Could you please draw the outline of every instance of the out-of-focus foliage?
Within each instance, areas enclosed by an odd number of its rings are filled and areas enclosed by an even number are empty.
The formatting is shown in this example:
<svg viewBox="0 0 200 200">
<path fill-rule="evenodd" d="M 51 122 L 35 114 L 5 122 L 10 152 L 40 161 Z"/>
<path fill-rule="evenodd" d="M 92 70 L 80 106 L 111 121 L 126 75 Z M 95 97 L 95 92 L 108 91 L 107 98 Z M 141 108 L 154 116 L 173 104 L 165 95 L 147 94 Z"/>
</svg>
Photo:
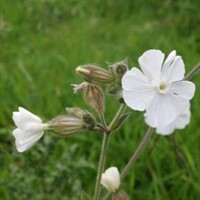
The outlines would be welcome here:
<svg viewBox="0 0 200 200">
<path fill-rule="evenodd" d="M 158 48 L 167 54 L 174 49 L 184 58 L 187 72 L 199 62 L 200 49 L 199 42 L 200 31 L 199 26 L 200 16 L 198 11 L 200 6 L 199 0 L 176 0 L 157 1 L 123 0 L 96 0 L 92 1 L 86 0 L 22 0 L 18 1 L 8 0 L 0 0 L 0 199 L 7 200 L 47 200 L 62 199 L 76 200 L 82 197 L 86 199 L 87 194 L 92 195 L 95 181 L 101 143 L 102 135 L 85 132 L 65 138 L 60 138 L 49 133 L 29 151 L 22 154 L 16 152 L 13 138 L 11 134 L 13 129 L 12 112 L 16 110 L 19 105 L 42 117 L 46 122 L 59 114 L 65 114 L 65 107 L 78 106 L 89 109 L 83 102 L 80 94 L 74 95 L 70 83 L 81 83 L 74 70 L 79 65 L 90 63 L 96 64 L 103 67 L 107 67 L 106 61 L 115 62 L 129 57 L 129 66 L 138 66 L 137 58 L 146 50 L 152 48 Z M 170 142 L 162 136 L 157 143 L 151 155 L 148 154 L 157 136 L 154 134 L 150 143 L 132 171 L 122 184 L 122 188 L 134 199 L 141 200 L 197 200 L 200 195 L 200 162 L 199 158 L 200 152 L 200 130 L 199 126 L 200 116 L 200 73 L 193 78 L 197 88 L 196 94 L 192 102 L 192 117 L 190 125 L 184 130 L 175 132 L 175 138 L 187 160 L 185 164 L 179 162 Z M 141 113 L 133 112 L 127 123 L 114 134 L 110 142 L 106 167 L 113 165 L 122 169 L 144 134 L 146 127 Z M 107 121 L 111 120 L 119 105 L 108 94 L 106 114 Z"/>
</svg>

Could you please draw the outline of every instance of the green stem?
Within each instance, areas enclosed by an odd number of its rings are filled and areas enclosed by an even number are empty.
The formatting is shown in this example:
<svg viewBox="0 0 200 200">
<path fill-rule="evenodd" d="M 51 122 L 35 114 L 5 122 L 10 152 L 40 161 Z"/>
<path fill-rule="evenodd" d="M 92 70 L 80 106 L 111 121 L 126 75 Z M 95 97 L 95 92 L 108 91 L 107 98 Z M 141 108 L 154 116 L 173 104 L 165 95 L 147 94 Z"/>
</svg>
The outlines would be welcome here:
<svg viewBox="0 0 200 200">
<path fill-rule="evenodd" d="M 110 124 L 108 128 L 108 129 L 111 133 L 114 126 L 115 128 L 115 125 L 118 120 L 125 110 L 126 108 L 126 104 L 121 104 L 119 109 L 115 116 Z"/>
<path fill-rule="evenodd" d="M 133 166 L 135 162 L 141 153 L 144 148 L 146 144 L 149 140 L 154 130 L 154 128 L 150 127 L 149 127 L 146 133 L 146 134 L 141 142 L 134 153 L 129 161 L 125 167 L 121 174 L 121 180 L 123 180 L 127 175 L 130 170 Z"/>
<path fill-rule="evenodd" d="M 98 171 L 96 182 L 94 196 L 93 195 L 93 200 L 97 200 L 99 199 L 100 191 L 100 186 L 101 176 L 104 169 L 106 154 L 108 147 L 109 137 L 110 135 L 106 133 L 104 133 L 104 136 L 102 146 L 100 158 L 99 162 Z"/>
<path fill-rule="evenodd" d="M 154 130 L 154 128 L 150 127 L 149 127 L 143 139 L 132 156 L 127 164 L 121 174 L 121 178 L 120 176 L 121 181 L 125 178 L 130 170 L 133 166 L 135 162 L 141 153 L 145 146 L 145 145 L 149 140 Z M 110 192 L 105 196 L 104 200 L 106 200 L 110 197 L 111 193 Z"/>
<path fill-rule="evenodd" d="M 107 129 L 107 125 L 105 119 L 104 114 L 100 113 L 100 116 L 99 114 L 101 122 L 103 125 L 105 129 Z"/>
<path fill-rule="evenodd" d="M 200 72 L 200 63 L 198 64 L 196 65 L 198 66 L 196 66 L 186 75 L 184 79 L 186 80 L 190 80 L 199 70 Z"/>
<path fill-rule="evenodd" d="M 108 147 L 109 139 L 110 135 L 112 132 L 112 130 L 115 125 L 115 124 L 121 116 L 121 115 L 124 111 L 126 107 L 126 105 L 122 103 L 118 111 L 114 117 L 108 128 L 108 129 L 104 134 L 104 136 L 102 146 L 100 158 L 99 163 L 97 177 L 96 181 L 95 190 L 93 198 L 93 200 L 99 200 L 100 192 L 100 184 L 102 173 L 104 169 L 106 155 Z M 106 128 L 107 128 L 105 120 L 103 115 L 100 115 L 100 118 L 102 122 L 105 127 Z"/>
</svg>

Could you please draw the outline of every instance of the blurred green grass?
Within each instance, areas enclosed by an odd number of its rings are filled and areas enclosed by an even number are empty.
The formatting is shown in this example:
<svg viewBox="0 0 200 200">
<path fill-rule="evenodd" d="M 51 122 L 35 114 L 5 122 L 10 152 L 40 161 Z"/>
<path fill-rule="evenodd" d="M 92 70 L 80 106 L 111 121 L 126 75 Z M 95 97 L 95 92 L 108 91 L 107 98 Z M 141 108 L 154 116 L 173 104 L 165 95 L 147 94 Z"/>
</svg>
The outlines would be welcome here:
<svg viewBox="0 0 200 200">
<path fill-rule="evenodd" d="M 174 49 L 184 58 L 187 72 L 199 62 L 200 48 L 200 31 L 199 27 L 200 17 L 198 11 L 200 4 L 198 0 L 173 1 L 169 0 L 163 1 L 99 0 L 92 1 L 58 0 L 23 0 L 19 1 L 1 0 L 0 5 L 0 154 L 0 197 L 4 200 L 25 200 L 29 199 L 40 200 L 68 199 L 73 200 L 80 199 L 81 193 L 84 197 L 84 191 L 90 195 L 93 193 L 94 184 L 102 137 L 93 133 L 83 133 L 62 139 L 48 132 L 44 138 L 29 151 L 22 154 L 16 152 L 13 137 L 11 133 L 13 129 L 12 112 L 16 110 L 19 105 L 48 120 L 59 114 L 65 113 L 64 107 L 77 106 L 89 109 L 83 102 L 81 95 L 74 95 L 70 84 L 82 82 L 74 72 L 76 66 L 88 63 L 94 63 L 100 66 L 106 67 L 106 61 L 115 62 L 129 57 L 129 66 L 138 66 L 137 58 L 146 50 L 152 48 L 157 48 L 162 50 L 167 54 Z M 130 193 L 131 199 L 144 200 L 197 200 L 200 196 L 200 130 L 199 126 L 200 116 L 200 106 L 199 102 L 200 96 L 200 74 L 193 78 L 197 88 L 196 94 L 192 102 L 192 117 L 190 125 L 184 130 L 175 132 L 176 141 L 187 158 L 187 163 L 183 165 L 179 163 L 171 145 L 165 137 L 160 138 L 151 156 L 148 153 L 157 135 L 154 135 L 146 150 L 138 161 L 126 180 L 122 184 L 122 189 Z M 144 134 L 146 128 L 144 124 L 142 114 L 134 112 L 127 122 L 111 139 L 106 166 L 114 165 L 122 169 Z M 107 106 L 106 115 L 109 122 L 119 105 L 109 104 L 114 101 L 111 96 L 107 96 Z"/>
</svg>

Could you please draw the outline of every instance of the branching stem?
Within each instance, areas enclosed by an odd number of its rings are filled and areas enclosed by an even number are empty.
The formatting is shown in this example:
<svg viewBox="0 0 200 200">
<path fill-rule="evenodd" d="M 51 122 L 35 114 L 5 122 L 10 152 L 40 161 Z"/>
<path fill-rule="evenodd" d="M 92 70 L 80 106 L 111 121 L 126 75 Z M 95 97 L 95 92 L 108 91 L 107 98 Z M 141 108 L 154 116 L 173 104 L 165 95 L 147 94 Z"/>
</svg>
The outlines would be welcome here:
<svg viewBox="0 0 200 200">
<path fill-rule="evenodd" d="M 119 119 L 123 113 L 126 107 L 126 105 L 122 103 L 118 111 L 114 117 L 112 121 L 108 127 L 107 126 L 104 117 L 104 115 L 100 114 L 100 117 L 102 125 L 105 127 L 106 131 L 104 132 L 103 143 L 102 141 L 102 146 L 99 163 L 97 177 L 96 181 L 95 190 L 93 198 L 93 200 L 99 200 L 100 192 L 100 186 L 101 178 L 104 168 L 108 146 L 110 136 L 113 130 L 112 130 L 116 123 Z"/>
</svg>

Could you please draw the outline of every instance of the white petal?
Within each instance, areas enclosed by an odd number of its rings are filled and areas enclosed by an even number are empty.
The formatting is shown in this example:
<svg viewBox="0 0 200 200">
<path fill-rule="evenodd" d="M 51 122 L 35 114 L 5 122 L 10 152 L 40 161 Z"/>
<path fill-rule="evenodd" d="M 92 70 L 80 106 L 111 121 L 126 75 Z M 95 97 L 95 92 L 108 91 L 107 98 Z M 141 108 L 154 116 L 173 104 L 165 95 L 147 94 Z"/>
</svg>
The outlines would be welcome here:
<svg viewBox="0 0 200 200">
<path fill-rule="evenodd" d="M 102 174 L 101 183 L 108 191 L 110 191 L 115 192 L 113 191 L 114 189 L 113 188 L 112 179 L 108 177 L 104 174 Z"/>
<path fill-rule="evenodd" d="M 122 79 L 123 97 L 126 104 L 130 107 L 135 110 L 143 111 L 147 108 L 154 96 L 156 92 L 152 86 L 151 86 L 146 78 L 141 72 L 141 71 L 136 68 L 132 68 L 131 70 L 124 75 Z"/>
<path fill-rule="evenodd" d="M 42 125 L 34 123 L 29 123 L 24 127 L 23 131 L 23 135 L 21 135 L 20 140 L 21 143 L 25 143 L 34 140 L 32 141 L 37 140 L 37 138 L 43 137 L 41 136 L 44 134 L 43 130 L 44 130 L 46 126 L 42 124 Z"/>
<path fill-rule="evenodd" d="M 138 60 L 141 68 L 143 72 L 148 78 L 150 80 L 152 80 L 152 78 L 156 78 L 160 77 L 161 69 L 162 64 L 164 59 L 164 53 L 163 53 L 159 50 L 148 50 L 141 56 L 140 56 Z"/>
<path fill-rule="evenodd" d="M 183 129 L 189 124 L 191 116 L 190 108 L 188 105 L 188 107 L 185 111 L 184 113 L 180 114 L 177 118 L 175 122 L 176 123 L 175 126 L 176 129 Z"/>
<path fill-rule="evenodd" d="M 166 126 L 162 127 L 157 127 L 156 132 L 159 134 L 163 135 L 167 135 L 172 134 L 175 130 L 176 129 L 183 129 L 188 125 L 190 121 L 191 113 L 188 105 L 188 108 L 173 121 L 173 122 Z"/>
<path fill-rule="evenodd" d="M 30 149 L 39 139 L 38 140 L 34 142 L 30 141 L 25 143 L 19 143 L 19 142 L 17 139 L 16 142 L 15 141 L 17 151 L 21 153 Z"/>
<path fill-rule="evenodd" d="M 166 82 L 166 80 L 168 77 L 169 70 L 170 66 L 174 60 L 176 56 L 176 52 L 174 49 L 168 56 L 164 63 L 161 71 L 162 75 L 161 74 L 162 78 L 162 81 L 165 82 Z"/>
<path fill-rule="evenodd" d="M 111 167 L 105 171 L 106 172 L 102 174 L 101 180 L 101 184 L 105 187 L 110 191 L 114 192 L 119 188 L 120 184 L 120 175 L 118 169 L 115 167 Z"/>
<path fill-rule="evenodd" d="M 158 127 L 156 128 L 156 132 L 161 135 L 169 135 L 173 133 L 175 129 L 174 123 L 172 123 L 168 125 L 163 127 Z"/>
<path fill-rule="evenodd" d="M 12 118 L 16 126 L 19 127 L 20 123 L 21 115 L 21 113 L 17 112 L 13 112 Z"/>
<path fill-rule="evenodd" d="M 42 122 L 40 118 L 34 114 L 25 109 L 21 107 L 19 107 L 19 111 L 22 115 L 27 117 L 28 118 L 33 119 L 30 121 Z"/>
<path fill-rule="evenodd" d="M 147 109 L 148 124 L 153 127 L 162 127 L 167 125 L 174 121 L 177 117 L 181 113 L 186 109 L 188 104 L 188 100 L 183 100 L 185 99 L 176 96 L 176 95 L 169 94 L 161 95 L 163 94 L 159 94 L 157 95 L 156 95 L 152 102 Z"/>
<path fill-rule="evenodd" d="M 172 83 L 176 81 L 182 80 L 184 77 L 185 72 L 185 68 L 184 63 L 181 56 L 176 56 L 176 57 L 173 62 L 173 63 L 168 67 L 168 72 L 166 67 L 165 69 L 165 71 L 166 72 L 162 73 L 162 80 L 167 82 L 168 83 Z"/>
<path fill-rule="evenodd" d="M 21 128 L 22 130 L 28 123 L 32 122 L 30 123 L 41 123 L 42 125 L 42 120 L 37 116 L 31 113 L 25 109 L 20 107 L 19 108 L 19 112 L 13 112 L 13 119 L 17 127 Z"/>
<path fill-rule="evenodd" d="M 167 65 L 170 66 L 173 60 L 175 59 L 176 55 L 176 51 L 174 50 L 171 52 L 170 53 L 166 59 L 163 65 L 163 67 Z"/>
<path fill-rule="evenodd" d="M 193 83 L 189 81 L 178 81 L 180 82 L 175 82 L 170 85 L 169 88 L 169 92 L 170 90 L 173 94 L 183 97 L 181 98 L 187 99 L 189 100 L 193 98 L 195 91 L 195 87 L 194 83 Z"/>
<path fill-rule="evenodd" d="M 21 134 L 22 136 L 22 132 L 19 128 L 15 128 L 17 129 L 14 129 L 12 133 L 15 138 L 16 139 L 20 137 Z"/>
<path fill-rule="evenodd" d="M 134 67 L 131 70 L 126 72 L 122 78 L 122 88 L 126 90 L 131 90 L 135 88 L 135 84 L 148 85 L 149 83 L 149 82 L 146 76 L 144 76 L 144 75 L 138 68 Z"/>
<path fill-rule="evenodd" d="M 25 132 L 22 130 L 18 128 L 13 131 L 13 136 L 15 137 L 15 141 L 16 147 L 19 152 L 23 152 L 29 149 L 30 148 L 43 136 L 44 132 L 39 132 L 36 134 L 29 135 L 31 134 L 26 132 Z"/>
</svg>

